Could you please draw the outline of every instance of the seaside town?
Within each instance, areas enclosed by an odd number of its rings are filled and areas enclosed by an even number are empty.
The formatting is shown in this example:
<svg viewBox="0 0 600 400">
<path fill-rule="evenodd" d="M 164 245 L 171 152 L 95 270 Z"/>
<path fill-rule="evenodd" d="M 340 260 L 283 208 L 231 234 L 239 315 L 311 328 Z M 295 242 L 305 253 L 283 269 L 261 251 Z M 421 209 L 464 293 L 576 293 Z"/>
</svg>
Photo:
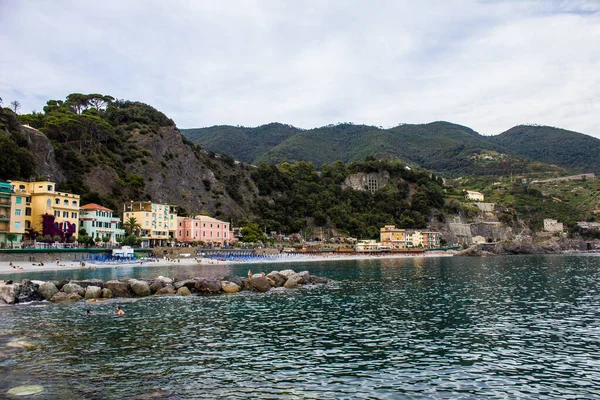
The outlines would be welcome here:
<svg viewBox="0 0 600 400">
<path fill-rule="evenodd" d="M 133 201 L 123 204 L 120 218 L 115 211 L 98 204 L 80 205 L 80 195 L 56 191 L 56 183 L 48 181 L 8 181 L 0 183 L 0 244 L 9 248 L 61 249 L 94 246 L 112 248 L 120 246 L 129 235 L 135 235 L 140 248 L 195 246 L 218 248 L 233 246 L 239 242 L 240 227 L 232 227 L 229 222 L 203 215 L 184 217 L 177 215 L 177 206 L 146 201 Z M 360 240 L 353 238 L 343 238 L 336 251 L 342 253 L 356 252 L 361 253 L 394 252 L 417 253 L 440 248 L 441 233 L 433 231 L 397 228 L 393 225 L 386 225 L 380 229 L 380 240 Z M 299 235 L 274 235 L 285 241 L 300 240 Z M 321 249 L 290 248 L 286 251 L 305 252 L 314 252 Z M 470 191 L 467 196 L 475 196 Z"/>
</svg>

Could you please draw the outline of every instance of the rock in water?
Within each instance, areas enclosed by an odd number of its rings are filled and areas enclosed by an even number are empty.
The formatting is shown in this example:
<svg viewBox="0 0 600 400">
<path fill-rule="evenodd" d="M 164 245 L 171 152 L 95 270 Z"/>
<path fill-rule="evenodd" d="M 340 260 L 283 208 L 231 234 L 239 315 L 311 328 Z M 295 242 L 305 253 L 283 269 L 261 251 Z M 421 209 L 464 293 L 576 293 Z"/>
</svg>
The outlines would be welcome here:
<svg viewBox="0 0 600 400">
<path fill-rule="evenodd" d="M 67 293 L 77 293 L 82 298 L 85 294 L 85 290 L 80 286 L 74 283 L 67 283 L 69 284 L 65 284 L 62 288 L 62 292 Z"/>
<path fill-rule="evenodd" d="M 112 292 L 110 289 L 104 288 L 101 290 L 101 294 L 102 298 L 109 299 L 113 297 Z"/>
<path fill-rule="evenodd" d="M 286 278 L 286 279 L 290 277 L 291 275 L 295 274 L 295 271 L 288 269 L 289 270 L 285 270 L 279 271 L 279 275 L 280 274 Z"/>
<path fill-rule="evenodd" d="M 129 284 L 127 283 L 115 280 L 111 280 L 104 283 L 104 288 L 110 289 L 113 297 L 132 297 L 133 293 L 130 288 Z"/>
<path fill-rule="evenodd" d="M 222 290 L 226 293 L 235 293 L 240 291 L 241 287 L 235 283 L 227 281 L 221 281 L 221 286 Z"/>
<path fill-rule="evenodd" d="M 175 293 L 174 287 L 170 284 L 167 284 L 166 286 L 158 290 L 155 294 L 160 296 L 163 295 L 174 295 Z"/>
<path fill-rule="evenodd" d="M 267 276 L 257 275 L 253 275 L 252 277 L 248 279 L 249 283 L 252 288 L 252 290 L 254 290 L 258 292 L 266 292 L 270 290 L 271 286 L 268 281 L 266 277 Z"/>
<path fill-rule="evenodd" d="M 270 279 L 275 283 L 271 285 L 274 287 L 280 287 L 284 285 L 287 279 L 287 277 L 283 275 L 276 271 L 271 271 L 266 277 Z"/>
<path fill-rule="evenodd" d="M 197 278 L 195 285 L 195 289 L 200 292 L 213 293 L 217 293 L 221 291 L 221 282 L 214 278 Z"/>
<path fill-rule="evenodd" d="M 15 302 L 21 303 L 34 301 L 38 301 L 42 300 L 42 296 L 39 293 L 38 288 L 39 290 L 39 285 L 34 284 L 32 281 L 26 279 L 21 282 Z"/>
<path fill-rule="evenodd" d="M 12 396 L 27 396 L 39 394 L 44 392 L 43 386 L 39 385 L 23 385 L 12 388 L 5 394 Z"/>
<path fill-rule="evenodd" d="M 30 342 L 24 341 L 13 341 L 6 344 L 7 347 L 22 349 L 31 350 L 36 348 L 37 346 L 34 344 Z"/>
<path fill-rule="evenodd" d="M 130 283 L 131 290 L 133 291 L 136 296 L 141 297 L 149 296 L 151 293 L 150 285 L 146 282 L 145 281 L 135 280 Z"/>
<path fill-rule="evenodd" d="M 8 285 L 4 285 L 0 286 L 0 304 L 14 304 L 18 293 L 18 289 L 19 285 L 17 284 L 10 284 Z"/>
<path fill-rule="evenodd" d="M 57 292 L 51 299 L 50 301 L 55 302 L 75 302 L 80 300 L 83 298 L 76 293 L 71 293 Z"/>
<path fill-rule="evenodd" d="M 191 294 L 190 290 L 185 286 L 181 286 L 177 291 L 177 295 L 184 296 L 190 296 Z"/>
<path fill-rule="evenodd" d="M 174 287 L 177 291 L 178 290 L 182 287 L 187 287 L 190 291 L 195 290 L 195 288 L 196 280 L 192 279 L 187 279 L 185 280 L 178 281 L 174 283 Z"/>
<path fill-rule="evenodd" d="M 92 279 L 88 280 L 72 280 L 68 283 L 76 284 L 80 286 L 85 289 L 90 286 L 95 286 L 102 287 L 103 285 L 103 281 L 99 279 Z"/>
<path fill-rule="evenodd" d="M 102 296 L 102 288 L 98 286 L 87 286 L 86 290 L 85 291 L 85 298 L 88 299 L 94 299 L 101 298 Z"/>
<path fill-rule="evenodd" d="M 285 288 L 295 288 L 299 285 L 308 283 L 310 279 L 310 274 L 306 271 L 302 271 L 304 272 L 296 273 L 290 276 L 284 285 Z"/>
<path fill-rule="evenodd" d="M 39 293 L 44 299 L 49 300 L 59 291 L 58 289 L 53 282 L 43 282 L 39 287 L 38 291 Z"/>
</svg>

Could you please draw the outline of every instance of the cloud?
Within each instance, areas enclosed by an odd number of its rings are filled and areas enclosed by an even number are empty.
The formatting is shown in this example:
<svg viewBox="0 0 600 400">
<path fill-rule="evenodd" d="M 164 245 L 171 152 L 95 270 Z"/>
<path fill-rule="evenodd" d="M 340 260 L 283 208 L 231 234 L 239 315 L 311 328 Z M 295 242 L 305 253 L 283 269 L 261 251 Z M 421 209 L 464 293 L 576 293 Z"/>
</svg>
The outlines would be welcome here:
<svg viewBox="0 0 600 400">
<path fill-rule="evenodd" d="M 14 99 L 21 101 L 23 111 L 40 110 L 48 99 L 63 98 L 71 92 L 98 92 L 151 104 L 173 118 L 181 128 L 227 124 L 253 126 L 275 121 L 308 128 L 342 121 L 387 126 L 445 120 L 466 125 L 484 134 L 497 134 L 519 123 L 536 123 L 561 127 L 600 137 L 597 119 L 600 103 L 600 5 L 594 1 L 459 1 L 437 2 L 387 1 L 278 2 L 257 1 L 193 2 L 146 1 L 141 4 L 109 0 L 95 3 L 66 1 L 52 2 L 0 2 L 0 43 L 4 56 L 0 61 L 0 95 L 6 104 Z"/>
</svg>

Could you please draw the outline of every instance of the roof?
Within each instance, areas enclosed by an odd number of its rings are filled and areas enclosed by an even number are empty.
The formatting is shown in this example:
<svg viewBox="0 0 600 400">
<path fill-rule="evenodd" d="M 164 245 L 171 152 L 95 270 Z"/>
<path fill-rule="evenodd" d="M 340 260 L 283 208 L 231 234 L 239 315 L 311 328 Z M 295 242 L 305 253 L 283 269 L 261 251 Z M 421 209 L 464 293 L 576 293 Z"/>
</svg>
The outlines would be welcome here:
<svg viewBox="0 0 600 400">
<path fill-rule="evenodd" d="M 113 210 L 107 208 L 94 203 L 90 204 L 88 204 L 80 207 L 80 209 L 94 211 L 103 211 L 112 212 Z"/>
</svg>

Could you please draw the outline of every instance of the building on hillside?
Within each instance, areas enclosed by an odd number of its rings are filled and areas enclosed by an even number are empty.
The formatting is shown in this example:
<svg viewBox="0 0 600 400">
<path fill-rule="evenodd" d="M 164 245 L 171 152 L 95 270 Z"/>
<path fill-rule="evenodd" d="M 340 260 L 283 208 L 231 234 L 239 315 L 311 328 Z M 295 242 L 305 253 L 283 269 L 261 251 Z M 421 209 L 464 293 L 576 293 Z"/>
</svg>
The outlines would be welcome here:
<svg viewBox="0 0 600 400">
<path fill-rule="evenodd" d="M 14 192 L 13 186 L 8 182 L 0 182 L 0 245 L 12 245 L 21 243 L 25 230 L 25 214 L 24 210 L 25 202 L 25 197 Z"/>
<path fill-rule="evenodd" d="M 467 200 L 478 201 L 484 201 L 484 196 L 482 193 L 474 191 L 466 191 L 466 193 L 465 197 Z"/>
<path fill-rule="evenodd" d="M 440 247 L 440 241 L 441 237 L 439 232 L 416 230 L 408 230 L 397 228 L 393 225 L 387 225 L 380 229 L 380 241 L 382 246 L 388 246 L 392 249 L 403 249 L 417 247 L 429 249 Z"/>
<path fill-rule="evenodd" d="M 551 232 L 559 232 L 563 233 L 564 229 L 563 223 L 556 221 L 558 220 L 550 219 L 545 219 L 543 220 L 544 226 L 544 231 Z"/>
<path fill-rule="evenodd" d="M 208 216 L 200 215 L 193 217 L 177 217 L 177 228 L 176 237 L 178 241 L 190 243 L 193 242 L 202 242 L 210 244 L 222 246 L 237 240 L 234 236 L 230 223 L 219 220 Z"/>
<path fill-rule="evenodd" d="M 406 248 L 406 231 L 403 229 L 397 228 L 393 225 L 386 225 L 380 229 L 380 241 L 383 246 L 388 246 L 392 249 L 401 249 Z"/>
<path fill-rule="evenodd" d="M 579 221 L 581 222 L 577 222 L 577 225 L 584 230 L 600 230 L 600 223 L 595 222 Z"/>
<path fill-rule="evenodd" d="M 89 236 L 96 240 L 97 239 L 109 238 L 108 245 L 116 245 L 119 239 L 124 238 L 124 231 L 121 227 L 121 221 L 119 217 L 115 215 L 112 210 L 97 204 L 88 204 L 80 207 L 79 229 L 85 229 L 85 230 Z"/>
<path fill-rule="evenodd" d="M 23 207 L 15 209 L 15 211 L 20 210 L 24 215 L 25 230 L 31 229 L 40 234 L 44 233 L 42 223 L 44 213 L 54 217 L 54 223 L 56 231 L 71 232 L 75 238 L 78 234 L 78 225 L 80 196 L 75 194 L 55 191 L 56 183 L 48 181 L 35 181 L 31 182 L 19 181 L 10 181 L 16 195 L 24 199 Z"/>
<path fill-rule="evenodd" d="M 131 218 L 135 218 L 135 222 L 140 225 L 140 235 L 143 247 L 148 247 L 167 246 L 175 237 L 177 218 L 177 207 L 173 205 L 163 204 L 146 201 L 131 201 L 123 205 L 123 212 L 122 219 L 124 228 L 126 222 Z"/>
<path fill-rule="evenodd" d="M 377 243 L 376 240 L 359 240 L 356 245 L 356 251 L 359 252 L 365 252 L 376 251 L 380 250 L 383 245 L 382 243 Z"/>
</svg>

